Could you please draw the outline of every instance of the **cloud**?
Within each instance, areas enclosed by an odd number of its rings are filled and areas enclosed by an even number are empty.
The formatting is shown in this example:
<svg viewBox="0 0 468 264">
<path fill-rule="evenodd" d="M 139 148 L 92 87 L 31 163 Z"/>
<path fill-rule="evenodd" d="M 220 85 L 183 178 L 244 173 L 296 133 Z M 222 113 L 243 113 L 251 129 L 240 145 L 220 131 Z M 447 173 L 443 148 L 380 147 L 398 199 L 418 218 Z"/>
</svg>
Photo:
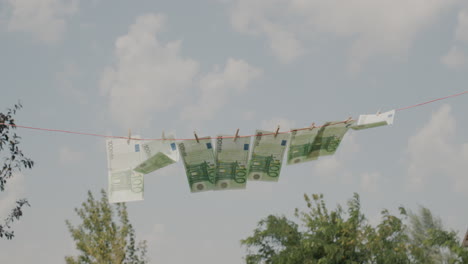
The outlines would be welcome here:
<svg viewBox="0 0 468 264">
<path fill-rule="evenodd" d="M 456 36 L 456 39 L 463 42 L 468 43 L 468 9 L 464 9 L 460 11 L 458 17 L 458 24 L 455 32 Z"/>
<path fill-rule="evenodd" d="M 112 118 L 124 127 L 141 126 L 150 122 L 155 112 L 160 111 L 165 111 L 175 105 L 181 98 L 188 87 L 192 86 L 193 79 L 198 72 L 199 66 L 197 62 L 191 59 L 183 58 L 180 53 L 181 41 L 176 41 L 164 43 L 158 40 L 157 36 L 165 27 L 166 16 L 159 14 L 148 14 L 137 17 L 135 24 L 131 25 L 127 34 L 118 38 L 115 44 L 116 63 L 106 68 L 101 79 L 101 89 L 109 100 L 109 108 Z"/>
<path fill-rule="evenodd" d="M 247 121 L 251 121 L 254 120 L 255 116 L 255 112 L 253 111 L 244 111 L 242 114 L 242 119 Z"/>
<path fill-rule="evenodd" d="M 262 130 L 271 131 L 275 131 L 278 125 L 280 126 L 280 132 L 288 131 L 296 127 L 295 122 L 295 121 L 284 118 L 278 117 L 277 118 L 273 118 L 268 120 L 263 120 L 261 123 L 261 128 Z"/>
<path fill-rule="evenodd" d="M 408 155 L 408 167 L 407 171 L 408 177 L 408 186 L 410 190 L 423 190 L 430 180 L 436 179 L 438 177 L 443 177 L 444 181 L 451 181 L 455 191 L 461 192 L 465 192 L 468 187 L 468 180 L 466 177 L 466 171 L 468 171 L 468 143 L 462 144 L 456 144 L 451 140 L 455 138 L 456 126 L 456 122 L 454 118 L 451 114 L 451 107 L 448 105 L 443 105 L 438 111 L 433 114 L 430 121 L 415 135 L 409 139 L 407 151 Z"/>
<path fill-rule="evenodd" d="M 81 73 L 76 65 L 72 63 L 69 63 L 64 66 L 64 69 L 56 73 L 55 78 L 59 91 L 63 93 L 67 96 L 75 100 L 81 104 L 88 104 L 88 98 L 85 92 L 74 85 L 74 82 L 82 76 L 82 71 Z"/>
<path fill-rule="evenodd" d="M 458 69 L 462 67 L 466 64 L 466 56 L 464 52 L 454 45 L 451 50 L 446 55 L 441 58 L 441 62 L 449 68 Z"/>
<path fill-rule="evenodd" d="M 24 180 L 25 176 L 21 173 L 15 173 L 8 181 L 4 192 L 0 194 L 0 219 L 3 220 L 9 215 L 16 204 L 16 200 L 21 199 L 25 192 Z"/>
<path fill-rule="evenodd" d="M 164 240 L 164 236 L 166 232 L 166 226 L 163 224 L 159 223 L 155 223 L 153 226 L 152 231 L 146 234 L 145 238 L 144 240 L 148 241 L 151 245 L 152 246 L 161 246 L 162 243 L 163 245 Z"/>
<path fill-rule="evenodd" d="M 221 70 L 217 65 L 213 71 L 201 77 L 199 84 L 201 92 L 198 102 L 192 105 L 188 106 L 182 111 L 181 116 L 183 120 L 202 121 L 209 120 L 214 117 L 217 111 L 228 102 L 229 97 L 233 95 L 245 93 L 248 89 L 250 82 L 261 75 L 262 71 L 259 69 L 250 65 L 246 61 L 229 58 L 223 70 Z"/>
<path fill-rule="evenodd" d="M 363 63 L 369 58 L 376 55 L 398 55 L 406 53 L 418 33 L 428 26 L 435 22 L 442 13 L 452 7 L 459 0 L 434 0 L 430 1 L 420 0 L 384 0 L 380 1 L 370 0 L 350 0 L 346 1 L 336 0 L 235 0 L 230 2 L 230 11 L 231 23 L 234 29 L 242 33 L 265 36 L 268 40 L 272 52 L 283 62 L 290 62 L 304 53 L 304 46 L 308 46 L 319 37 L 339 37 L 353 42 L 349 51 L 350 64 L 351 70 L 358 70 Z"/>
<path fill-rule="evenodd" d="M 9 10 L 7 25 L 7 30 L 11 32 L 25 32 L 33 34 L 36 37 L 43 42 L 51 44 L 60 41 L 66 29 L 67 19 L 78 11 L 78 0 L 6 0 L 7 6 Z"/>
<path fill-rule="evenodd" d="M 59 151 L 59 159 L 61 163 L 66 164 L 77 163 L 83 160 L 84 156 L 85 155 L 81 152 L 73 150 L 70 148 L 66 146 L 62 146 Z"/>
<path fill-rule="evenodd" d="M 455 30 L 455 35 L 454 44 L 449 52 L 441 58 L 441 63 L 452 69 L 459 69 L 463 67 L 466 63 L 467 59 L 466 53 L 460 48 L 462 43 L 468 44 L 468 9 L 462 9 L 459 13 L 457 26 Z"/>
<path fill-rule="evenodd" d="M 361 174 L 361 189 L 365 191 L 365 192 L 376 193 L 379 189 L 379 183 L 381 179 L 381 174 L 377 172 L 372 172 L 374 173 L 365 173 Z"/>
<path fill-rule="evenodd" d="M 313 172 L 314 175 L 317 175 L 323 179 L 327 179 L 333 181 L 340 179 L 342 182 L 349 183 L 352 176 L 347 167 L 350 163 L 355 155 L 360 149 L 359 145 L 356 140 L 355 135 L 352 130 L 348 132 L 343 139 L 335 155 L 327 157 L 321 157 L 314 163 Z"/>
</svg>

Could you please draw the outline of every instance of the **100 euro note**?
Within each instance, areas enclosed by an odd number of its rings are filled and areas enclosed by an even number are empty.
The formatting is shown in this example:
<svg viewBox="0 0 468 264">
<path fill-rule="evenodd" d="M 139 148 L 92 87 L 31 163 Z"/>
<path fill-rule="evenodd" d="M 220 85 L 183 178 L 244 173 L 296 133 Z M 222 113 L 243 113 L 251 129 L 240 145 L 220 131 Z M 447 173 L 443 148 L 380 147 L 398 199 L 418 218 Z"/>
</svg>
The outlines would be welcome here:
<svg viewBox="0 0 468 264">
<path fill-rule="evenodd" d="M 216 171 L 215 188 L 216 190 L 235 189 L 243 189 L 246 187 L 248 159 L 250 142 L 250 137 L 237 138 L 235 142 L 233 138 L 222 138 L 222 136 L 218 136 L 216 140 L 216 149 L 215 153 L 216 163 Z"/>
<path fill-rule="evenodd" d="M 318 132 L 313 143 L 311 151 L 309 154 L 309 158 L 317 158 L 320 156 L 334 155 L 338 148 L 344 136 L 350 127 L 354 122 L 343 122 L 338 121 L 334 122 L 326 122 L 322 128 Z"/>
<path fill-rule="evenodd" d="M 186 140 L 177 144 L 179 149 L 180 154 L 183 161 L 191 192 L 200 192 L 214 189 L 215 183 L 216 166 L 213 148 L 212 146 L 211 139 L 207 138 L 200 138 L 198 143 L 196 140 Z"/>
<path fill-rule="evenodd" d="M 384 113 L 376 114 L 360 115 L 356 125 L 352 126 L 351 128 L 355 130 L 360 130 L 365 129 L 382 126 L 389 125 L 393 124 L 393 122 L 395 114 L 395 110 L 392 110 Z"/>
<path fill-rule="evenodd" d="M 165 167 L 174 163 L 178 161 L 179 156 L 174 138 L 175 137 L 171 135 L 164 140 L 160 140 L 146 141 L 141 144 L 141 148 L 143 159 L 144 161 L 137 166 L 134 170 L 144 174 L 148 174 L 158 169 Z"/>
<path fill-rule="evenodd" d="M 317 157 L 309 156 L 313 149 L 313 144 L 319 130 L 318 128 L 310 128 L 312 129 L 294 130 L 291 133 L 289 149 L 287 157 L 287 165 L 295 164 L 315 160 L 317 159 Z"/>
<path fill-rule="evenodd" d="M 131 139 L 128 144 L 126 139 L 108 139 L 106 142 L 108 169 L 108 195 L 110 203 L 126 202 L 131 201 L 143 200 L 144 184 L 144 179 L 143 174 L 135 171 L 132 169 L 141 162 L 141 149 L 140 142 Z"/>
<path fill-rule="evenodd" d="M 248 180 L 269 181 L 278 181 L 284 156 L 285 150 L 289 136 L 289 134 L 279 134 L 275 137 L 272 132 L 257 130 L 252 149 L 252 153 L 249 163 Z M 263 135 L 265 134 L 271 134 L 269 135 Z"/>
</svg>

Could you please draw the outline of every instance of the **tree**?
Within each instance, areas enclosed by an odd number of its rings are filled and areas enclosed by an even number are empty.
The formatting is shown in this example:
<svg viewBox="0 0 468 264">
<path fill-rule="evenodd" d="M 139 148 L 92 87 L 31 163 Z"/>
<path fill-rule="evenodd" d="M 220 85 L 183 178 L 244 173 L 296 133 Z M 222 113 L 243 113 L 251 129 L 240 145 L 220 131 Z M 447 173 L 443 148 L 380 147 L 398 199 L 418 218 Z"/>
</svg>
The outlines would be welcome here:
<svg viewBox="0 0 468 264">
<path fill-rule="evenodd" d="M 408 229 L 410 247 L 412 255 L 414 259 L 414 263 L 421 264 L 457 263 L 468 263 L 467 251 L 462 247 L 458 241 L 456 232 L 450 231 L 446 231 L 442 224 L 440 218 L 433 216 L 429 209 L 421 206 L 417 213 L 409 212 L 409 222 Z"/>
<path fill-rule="evenodd" d="M 410 214 L 411 222 L 409 228 L 405 223 L 408 214 L 403 207 L 399 207 L 400 217 L 390 214 L 388 210 L 382 210 L 380 223 L 375 226 L 370 225 L 361 210 L 359 197 L 356 193 L 348 202 L 346 211 L 340 206 L 331 211 L 327 208 L 322 195 L 315 195 L 310 196 L 304 195 L 308 210 L 304 211 L 296 209 L 295 216 L 301 221 L 299 225 L 283 216 L 277 216 L 271 215 L 261 220 L 251 236 L 241 241 L 241 244 L 247 247 L 247 254 L 245 258 L 247 264 L 274 264 L 278 263 L 285 264 L 375 264 L 465 263 L 467 251 L 456 242 L 456 233 L 445 231 L 436 220 L 428 217 L 426 211 L 421 219 L 417 218 L 431 228 L 424 228 L 425 236 L 420 236 L 421 226 L 415 222 L 415 216 Z"/>
<path fill-rule="evenodd" d="M 82 208 L 75 208 L 75 211 L 82 220 L 82 223 L 76 227 L 66 220 L 66 224 L 76 244 L 76 248 L 80 251 L 80 255 L 76 257 L 69 256 L 65 257 L 66 263 L 69 264 L 139 264 L 149 263 L 146 257 L 146 241 L 141 241 L 137 246 L 135 239 L 135 232 L 129 221 L 125 203 L 118 203 L 114 207 L 109 204 L 105 190 L 101 190 L 102 198 L 96 201 L 89 190 L 87 201 L 82 203 Z M 118 218 L 118 223 L 113 220 L 116 215 Z"/>
<path fill-rule="evenodd" d="M 443 227 L 440 219 L 433 216 L 429 209 L 420 206 L 418 213 L 409 212 L 409 221 L 408 232 L 410 240 L 410 244 L 412 245 L 412 252 L 416 263 L 427 264 L 447 263 L 450 256 L 442 252 L 441 248 L 433 246 L 424 242 L 431 239 L 431 230 L 442 230 Z"/>
<path fill-rule="evenodd" d="M 15 113 L 22 107 L 20 103 L 14 105 L 13 109 L 7 109 L 7 113 L 0 113 L 0 156 L 3 160 L 3 165 L 0 169 L 0 193 L 5 191 L 8 180 L 15 176 L 15 174 L 23 169 L 31 169 L 35 163 L 30 159 L 25 157 L 22 151 L 19 147 L 20 142 L 20 138 L 17 134 L 13 132 L 16 129 L 14 117 Z M 23 214 L 22 210 L 25 205 L 30 206 L 26 198 L 16 200 L 14 207 L 11 212 L 1 224 L 0 222 L 0 238 L 12 239 L 14 235 L 11 225 L 15 221 L 20 219 Z"/>
</svg>

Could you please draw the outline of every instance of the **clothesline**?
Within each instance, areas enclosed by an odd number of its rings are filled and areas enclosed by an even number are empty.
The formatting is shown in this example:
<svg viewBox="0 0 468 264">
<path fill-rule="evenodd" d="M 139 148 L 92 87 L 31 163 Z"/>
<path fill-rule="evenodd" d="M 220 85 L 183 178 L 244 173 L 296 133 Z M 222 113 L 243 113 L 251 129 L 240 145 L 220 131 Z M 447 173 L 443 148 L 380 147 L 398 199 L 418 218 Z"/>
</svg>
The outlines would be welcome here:
<svg viewBox="0 0 468 264">
<path fill-rule="evenodd" d="M 136 138 L 121 136 L 114 136 L 99 134 L 57 129 L 45 128 L 34 127 L 18 125 L 14 125 L 5 123 L 0 123 L 2 125 L 20 128 L 52 132 L 73 134 L 98 137 L 119 139 L 134 140 L 146 140 L 144 141 L 153 140 L 166 140 L 163 138 L 152 139 L 148 138 Z M 424 102 L 409 106 L 396 109 L 395 111 L 402 111 L 421 106 L 443 100 L 451 98 L 460 96 L 468 93 L 468 91 L 463 92 L 439 98 Z M 315 128 L 320 128 L 326 126 L 338 124 L 342 123 L 346 123 L 354 121 L 351 117 L 346 120 L 334 123 L 327 124 L 320 126 L 316 126 L 313 123 L 311 127 L 309 127 L 280 132 L 278 130 L 273 133 L 268 133 L 262 134 L 263 136 L 267 135 L 284 134 L 290 133 L 294 131 L 305 130 Z M 224 136 L 220 138 L 235 138 L 256 137 L 255 133 L 254 135 L 250 135 L 238 136 L 240 135 L 232 136 Z M 174 139 L 170 138 L 174 141 L 191 140 L 198 140 L 195 138 L 182 138 Z M 221 137 L 204 137 L 204 139 L 216 139 Z"/>
</svg>

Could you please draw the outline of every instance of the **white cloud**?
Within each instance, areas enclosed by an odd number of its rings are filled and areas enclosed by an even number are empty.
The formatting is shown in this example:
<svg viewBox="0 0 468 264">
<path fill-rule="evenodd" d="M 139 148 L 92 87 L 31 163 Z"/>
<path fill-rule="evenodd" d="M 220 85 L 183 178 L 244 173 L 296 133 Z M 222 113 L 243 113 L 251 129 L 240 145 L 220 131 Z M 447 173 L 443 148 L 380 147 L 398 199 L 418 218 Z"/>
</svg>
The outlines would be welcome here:
<svg viewBox="0 0 468 264">
<path fill-rule="evenodd" d="M 441 58 L 441 62 L 446 66 L 453 69 L 458 69 L 464 66 L 466 62 L 466 56 L 464 52 L 454 45 L 451 50 L 444 56 Z"/>
<path fill-rule="evenodd" d="M 441 62 L 445 65 L 450 68 L 456 69 L 460 68 L 464 66 L 466 62 L 466 56 L 464 52 L 454 45 L 451 50 L 446 55 L 441 58 Z"/>
<path fill-rule="evenodd" d="M 244 120 L 249 121 L 254 120 L 255 116 L 255 112 L 251 111 L 244 111 L 242 114 L 243 121 Z"/>
<path fill-rule="evenodd" d="M 81 104 L 88 104 L 88 98 L 85 92 L 74 85 L 75 81 L 82 76 L 82 74 L 74 63 L 69 63 L 64 66 L 64 69 L 56 73 L 55 78 L 59 91 L 63 93 L 67 96 L 75 100 Z"/>
<path fill-rule="evenodd" d="M 460 11 L 458 15 L 458 22 L 457 26 L 455 30 L 455 35 L 454 44 L 448 53 L 441 58 L 441 63 L 450 68 L 455 69 L 460 69 L 466 64 L 467 60 L 467 54 L 459 47 L 462 47 L 461 43 L 465 43 L 468 44 L 468 9 L 465 8 Z"/>
<path fill-rule="evenodd" d="M 191 86 L 193 79 L 198 72 L 198 63 L 191 59 L 183 58 L 180 53 L 181 42 L 177 41 L 161 44 L 156 35 L 164 29 L 166 17 L 162 15 L 148 14 L 137 17 L 135 24 L 131 25 L 128 34 L 118 38 L 115 44 L 116 63 L 112 66 L 106 68 L 101 78 L 101 89 L 109 98 L 109 107 L 112 118 L 124 127 L 142 126 L 149 123 L 156 111 L 164 111 L 177 104 L 187 88 Z"/>
<path fill-rule="evenodd" d="M 271 131 L 275 131 L 278 125 L 280 126 L 280 132 L 288 131 L 294 128 L 295 128 L 295 121 L 284 118 L 278 117 L 277 118 L 273 118 L 268 120 L 263 120 L 261 123 L 261 128 L 262 130 Z"/>
<path fill-rule="evenodd" d="M 327 157 L 319 159 L 314 167 L 313 174 L 316 175 L 320 176 L 324 178 L 328 178 L 336 176 L 340 171 L 342 171 L 344 166 L 342 162 L 337 159 L 337 157 L 333 156 L 331 157 Z"/>
<path fill-rule="evenodd" d="M 0 194 L 0 219 L 3 220 L 9 215 L 16 204 L 16 200 L 23 198 L 25 191 L 24 180 L 25 176 L 21 173 L 15 173 L 8 181 L 4 192 Z"/>
<path fill-rule="evenodd" d="M 165 232 L 165 225 L 163 224 L 154 224 L 153 228 L 153 232 L 159 234 L 161 234 Z"/>
<path fill-rule="evenodd" d="M 186 120 L 199 121 L 210 120 L 222 106 L 227 103 L 229 96 L 246 92 L 252 80 L 260 76 L 262 72 L 261 70 L 250 65 L 246 61 L 229 58 L 223 70 L 221 70 L 217 65 L 214 70 L 201 78 L 199 85 L 201 91 L 201 95 L 197 103 L 189 106 L 184 109 L 181 114 L 182 118 Z"/>
<path fill-rule="evenodd" d="M 240 0 L 235 2 L 231 12 L 231 21 L 232 25 L 237 31 L 256 35 L 264 34 L 270 41 L 269 45 L 274 55 L 276 55 L 281 61 L 286 63 L 290 62 L 302 54 L 304 51 L 302 44 L 297 38 L 296 34 L 289 30 L 287 26 L 276 23 L 269 18 L 266 10 L 273 11 L 274 15 L 279 15 L 281 8 L 275 9 L 284 4 L 282 0 L 270 0 L 266 1 L 262 0 L 258 0 L 248 1 Z"/>
<path fill-rule="evenodd" d="M 284 5 L 283 0 L 236 0 L 231 10 L 231 25 L 239 32 L 257 35 L 265 35 L 270 41 L 270 48 L 274 55 L 278 57 L 282 62 L 287 63 L 292 61 L 303 53 L 304 50 L 301 43 L 297 38 L 295 33 L 288 30 L 288 28 L 271 20 L 268 16 L 267 10 L 273 11 L 276 15 L 280 14 L 276 11 L 281 11 L 280 6 Z"/>
<path fill-rule="evenodd" d="M 345 136 L 342 141 L 335 155 L 328 157 L 323 157 L 316 161 L 313 170 L 313 174 L 318 176 L 323 179 L 327 179 L 331 181 L 335 181 L 339 179 L 347 183 L 349 182 L 352 176 L 347 167 L 352 159 L 355 153 L 359 152 L 360 148 L 355 138 L 353 131 L 349 131 Z"/>
<path fill-rule="evenodd" d="M 409 156 L 408 159 L 408 174 L 409 188 L 412 190 L 423 190 L 428 181 L 443 177 L 444 181 L 449 181 L 453 182 L 455 191 L 464 192 L 468 187 L 468 180 L 466 176 L 466 171 L 468 171 L 468 143 L 458 145 L 451 141 L 455 137 L 456 127 L 456 122 L 454 118 L 451 114 L 451 108 L 447 105 L 443 105 L 437 112 L 433 114 L 431 120 L 415 135 L 409 139 L 407 151 Z"/>
<path fill-rule="evenodd" d="M 365 191 L 365 192 L 376 193 L 379 189 L 379 183 L 381 178 L 381 174 L 377 172 L 372 172 L 374 173 L 365 173 L 361 174 L 361 189 Z"/>
<path fill-rule="evenodd" d="M 464 9 L 460 11 L 458 17 L 458 24 L 456 30 L 456 39 L 463 42 L 468 43 L 468 9 Z"/>
<path fill-rule="evenodd" d="M 73 150 L 70 147 L 66 146 L 62 146 L 59 151 L 59 159 L 61 163 L 68 164 L 73 163 L 77 163 L 83 160 L 84 156 L 85 155 L 81 152 Z"/>
<path fill-rule="evenodd" d="M 157 256 L 156 257 L 156 258 L 160 258 L 157 253 L 160 255 L 162 248 L 166 245 L 170 244 L 172 242 L 168 242 L 173 239 L 171 238 L 170 238 L 166 232 L 166 224 L 156 223 L 153 226 L 151 231 L 146 233 L 142 234 L 143 240 L 146 240 L 148 244 L 148 247 L 153 249 L 151 253 L 151 255 Z M 152 258 L 153 262 L 156 259 Z"/>
<path fill-rule="evenodd" d="M 66 19 L 78 11 L 78 0 L 6 0 L 10 13 L 8 17 L 7 27 L 8 31 L 28 32 L 36 36 L 37 38 L 46 43 L 54 43 L 60 40 L 66 29 Z"/>
<path fill-rule="evenodd" d="M 231 4 L 231 23 L 234 29 L 243 33 L 266 36 L 273 52 L 281 61 L 288 62 L 300 56 L 304 51 L 302 42 L 322 36 L 340 37 L 352 41 L 350 52 L 350 67 L 357 70 L 362 63 L 370 57 L 376 55 L 384 55 L 405 54 L 416 36 L 421 30 L 435 22 L 442 12 L 453 6 L 459 0 L 383 0 L 379 1 L 371 0 L 350 0 L 346 1 L 336 0 L 233 0 Z"/>
</svg>

